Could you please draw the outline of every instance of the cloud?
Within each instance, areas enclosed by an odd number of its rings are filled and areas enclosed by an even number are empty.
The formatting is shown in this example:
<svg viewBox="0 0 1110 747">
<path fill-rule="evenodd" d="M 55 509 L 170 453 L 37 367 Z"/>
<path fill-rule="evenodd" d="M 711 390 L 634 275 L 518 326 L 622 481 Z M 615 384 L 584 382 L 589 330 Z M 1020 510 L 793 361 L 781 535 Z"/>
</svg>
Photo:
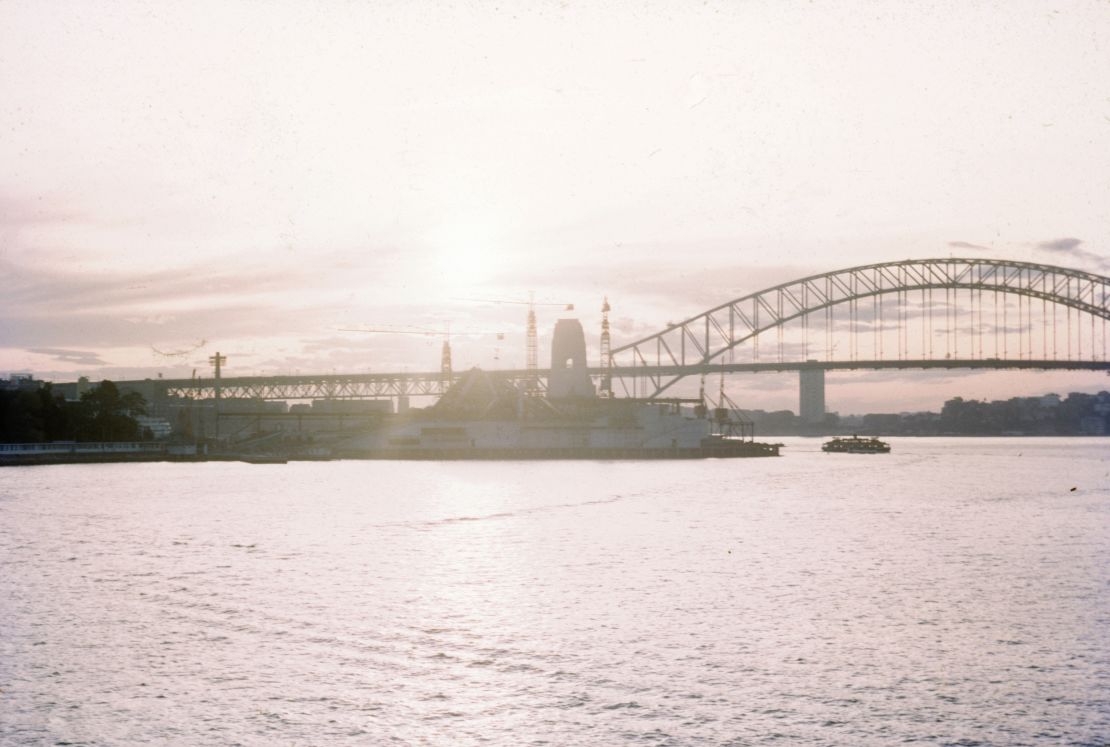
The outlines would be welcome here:
<svg viewBox="0 0 1110 747">
<path fill-rule="evenodd" d="M 60 348 L 30 348 L 27 352 L 36 354 L 49 356 L 57 361 L 79 365 L 96 366 L 108 365 L 97 353 L 90 351 L 75 350 Z"/>
<path fill-rule="evenodd" d="M 39 225 L 68 224 L 82 220 L 83 216 L 76 211 L 59 204 L 57 200 L 43 195 L 31 196 L 20 196 L 7 192 L 0 192 L 0 228 L 21 228 Z"/>
<path fill-rule="evenodd" d="M 178 271 L 108 268 L 86 272 L 77 267 L 35 266 L 0 257 L 0 277 L 4 277 L 4 291 L 0 295 L 0 319 L 4 319 L 4 341 L 10 348 L 45 347 L 109 347 L 154 345 L 161 349 L 176 349 L 196 339 L 272 337 L 276 335 L 318 334 L 320 330 L 335 327 L 340 317 L 391 321 L 397 310 L 389 306 L 389 290 L 376 286 L 372 296 L 350 290 L 368 285 L 367 273 L 322 269 L 299 270 L 276 263 L 247 273 L 236 267 L 193 267 Z"/>
<path fill-rule="evenodd" d="M 232 339 L 253 339 L 311 330 L 324 322 L 325 312 L 304 312 L 259 304 L 242 304 L 231 306 L 197 310 L 181 317 L 178 321 L 165 325 L 138 324 L 114 314 L 91 311 L 70 313 L 35 310 L 31 314 L 8 310 L 4 322 L 4 342 L 7 347 L 24 348 L 35 346 L 64 348 L 80 346 L 92 346 L 99 349 L 106 348 L 131 347 L 147 350 L 152 346 L 160 350 L 178 350 L 190 346 L 197 340 L 204 339 L 225 344 Z"/>
<path fill-rule="evenodd" d="M 1061 252 L 1073 252 L 1083 243 L 1081 239 L 1070 237 L 1056 239 L 1037 242 L 1036 247 L 1041 250 Z"/>
<path fill-rule="evenodd" d="M 815 274 L 820 271 L 814 267 L 802 267 L 795 265 L 751 266 L 738 261 L 724 262 L 708 267 L 692 267 L 684 255 L 656 260 L 656 254 L 645 250 L 644 255 L 653 257 L 650 261 L 633 261 L 615 271 L 599 272 L 596 277 L 583 280 L 580 268 L 569 266 L 554 269 L 546 274 L 546 279 L 534 278 L 528 280 L 541 287 L 555 285 L 560 288 L 575 289 L 574 296 L 583 297 L 592 292 L 599 302 L 602 295 L 607 296 L 616 313 L 627 308 L 651 308 L 654 320 L 643 319 L 656 329 L 662 328 L 664 321 L 678 322 L 714 307 L 782 283 Z M 583 304 L 583 309 L 592 309 L 596 303 Z"/>
<path fill-rule="evenodd" d="M 140 316 L 124 317 L 123 321 L 132 324 L 140 324 L 163 325 L 176 320 L 177 316 L 173 315 L 157 314 L 159 315 Z"/>
<path fill-rule="evenodd" d="M 125 309 L 139 311 L 127 316 L 150 323 L 163 323 L 168 320 L 164 314 L 161 322 L 151 322 L 151 318 L 159 316 L 145 311 L 151 304 L 176 305 L 193 310 L 202 304 L 210 306 L 241 300 L 245 297 L 279 293 L 295 286 L 299 276 L 292 270 L 262 269 L 248 275 L 229 269 L 198 268 L 185 271 L 133 272 L 116 270 L 84 271 L 76 269 L 21 266 L 11 262 L 0 262 L 0 268 L 8 277 L 10 284 L 3 300 L 4 305 L 22 310 L 59 311 L 74 313 Z"/>
<path fill-rule="evenodd" d="M 989 247 L 964 241 L 951 241 L 947 243 L 950 248 L 961 249 L 967 249 L 977 251 L 994 251 Z"/>
<path fill-rule="evenodd" d="M 1110 269 L 1110 259 L 1099 254 L 1082 248 L 1083 240 L 1072 237 L 1063 237 L 1061 238 L 1037 242 L 1033 245 L 1038 250 L 1055 254 L 1069 256 L 1080 262 L 1101 270 Z"/>
</svg>

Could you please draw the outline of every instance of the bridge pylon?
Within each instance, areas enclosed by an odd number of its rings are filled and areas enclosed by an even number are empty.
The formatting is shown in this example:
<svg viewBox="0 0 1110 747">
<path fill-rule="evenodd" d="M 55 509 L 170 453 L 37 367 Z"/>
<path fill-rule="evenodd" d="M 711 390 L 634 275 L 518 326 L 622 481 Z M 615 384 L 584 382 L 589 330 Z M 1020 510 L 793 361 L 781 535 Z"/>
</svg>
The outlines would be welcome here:
<svg viewBox="0 0 1110 747">
<path fill-rule="evenodd" d="M 826 412 L 825 397 L 825 371 L 821 367 L 799 371 L 799 417 L 804 425 L 819 425 L 824 421 Z"/>
</svg>

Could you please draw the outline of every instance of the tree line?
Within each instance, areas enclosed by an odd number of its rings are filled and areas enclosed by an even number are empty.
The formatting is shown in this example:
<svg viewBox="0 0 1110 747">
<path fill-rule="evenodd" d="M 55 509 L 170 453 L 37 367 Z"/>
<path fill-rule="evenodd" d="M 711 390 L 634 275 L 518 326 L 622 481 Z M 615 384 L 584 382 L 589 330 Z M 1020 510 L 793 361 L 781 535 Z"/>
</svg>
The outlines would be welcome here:
<svg viewBox="0 0 1110 747">
<path fill-rule="evenodd" d="M 137 441 L 149 436 L 135 418 L 146 413 L 146 400 L 137 392 L 122 393 L 113 382 L 106 380 L 82 394 L 78 402 L 66 401 L 48 382 L 33 388 L 0 390 L 0 443 L 38 443 L 56 441 Z"/>
<path fill-rule="evenodd" d="M 1017 397 L 1006 400 L 980 401 L 955 397 L 945 402 L 941 412 L 875 413 L 841 418 L 835 413 L 827 413 L 823 421 L 817 424 L 804 423 L 790 410 L 773 411 L 751 410 L 742 412 L 755 423 L 757 432 L 766 435 L 825 435 L 859 433 L 878 435 L 934 436 L 940 435 L 975 436 L 1016 434 L 1029 435 L 1110 435 L 1110 392 L 1103 391 L 1096 394 L 1070 393 L 1064 399 L 1052 394 L 1041 397 Z"/>
<path fill-rule="evenodd" d="M 1080 435 L 1093 429 L 1104 435 L 1110 423 L 1107 412 L 1110 407 L 1110 395 L 1101 391 L 1099 394 L 1071 393 L 1064 399 L 1057 398 L 1047 403 L 1037 397 L 1023 397 L 992 401 L 965 400 L 959 397 L 946 401 L 940 414 L 939 426 L 944 432 L 962 435 L 991 435 L 1012 432 L 1042 435 Z"/>
</svg>

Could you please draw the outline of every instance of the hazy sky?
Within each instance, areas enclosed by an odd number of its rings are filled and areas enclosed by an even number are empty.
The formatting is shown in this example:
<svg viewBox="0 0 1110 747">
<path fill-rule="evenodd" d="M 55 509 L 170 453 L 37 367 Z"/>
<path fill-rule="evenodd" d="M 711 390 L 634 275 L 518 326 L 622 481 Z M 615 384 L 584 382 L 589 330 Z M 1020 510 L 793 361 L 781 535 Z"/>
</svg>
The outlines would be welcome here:
<svg viewBox="0 0 1110 747">
<path fill-rule="evenodd" d="M 430 370 L 438 367 L 439 338 L 342 332 L 349 325 L 452 327 L 456 366 L 524 365 L 524 306 L 474 303 L 462 298 L 528 298 L 577 305 L 595 358 L 598 309 L 605 294 L 614 306 L 615 345 L 774 282 L 868 262 L 955 254 L 1040 261 L 1110 274 L 1110 3 L 1090 2 L 395 3 L 4 2 L 0 10 L 0 371 L 32 371 L 46 377 L 187 375 L 217 349 L 229 355 L 227 374 L 302 371 Z M 938 405 L 950 395 L 992 396 L 1110 387 L 1105 374 L 869 374 L 830 376 L 829 407 L 843 412 Z M 796 376 L 738 377 L 732 385 L 749 407 L 796 407 Z M 542 363 L 559 307 L 539 307 Z"/>
</svg>

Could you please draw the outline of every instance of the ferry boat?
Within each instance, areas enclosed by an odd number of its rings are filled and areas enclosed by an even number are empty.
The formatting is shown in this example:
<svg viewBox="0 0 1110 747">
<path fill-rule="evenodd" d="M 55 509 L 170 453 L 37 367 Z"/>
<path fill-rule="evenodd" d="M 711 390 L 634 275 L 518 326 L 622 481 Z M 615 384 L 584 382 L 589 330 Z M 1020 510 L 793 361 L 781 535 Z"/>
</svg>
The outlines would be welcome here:
<svg viewBox="0 0 1110 747">
<path fill-rule="evenodd" d="M 889 453 L 891 448 L 889 444 L 876 438 L 864 438 L 854 435 L 850 437 L 837 437 L 823 444 L 821 451 L 829 453 L 849 453 L 866 454 Z"/>
</svg>

